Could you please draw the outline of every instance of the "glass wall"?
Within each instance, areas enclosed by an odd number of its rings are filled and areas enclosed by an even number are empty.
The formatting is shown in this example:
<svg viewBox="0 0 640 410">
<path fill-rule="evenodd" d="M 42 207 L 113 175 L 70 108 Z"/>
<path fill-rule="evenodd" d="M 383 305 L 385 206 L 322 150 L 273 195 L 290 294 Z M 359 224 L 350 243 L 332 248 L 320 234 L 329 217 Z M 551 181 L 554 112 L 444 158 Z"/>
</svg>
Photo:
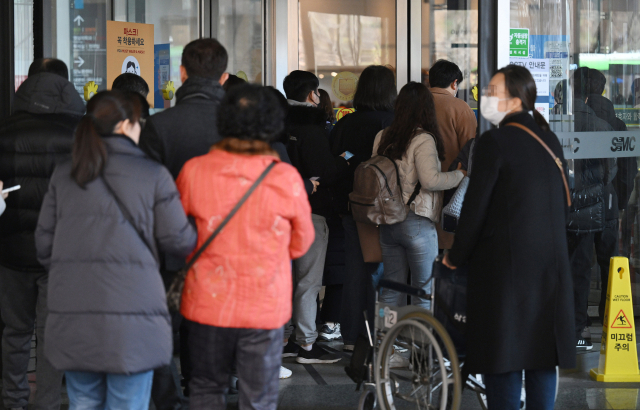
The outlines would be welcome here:
<svg viewBox="0 0 640 410">
<path fill-rule="evenodd" d="M 458 97 L 464 100 L 477 112 L 478 98 L 477 88 L 478 80 L 478 0 L 464 0 L 460 1 L 440 0 L 427 0 L 422 3 L 422 33 L 421 37 L 422 51 L 422 80 L 425 85 L 429 86 L 428 77 L 429 69 L 438 59 L 445 59 L 456 63 L 463 73 L 464 79 L 460 85 Z"/>
<path fill-rule="evenodd" d="M 227 49 L 229 56 L 227 71 L 253 83 L 263 83 L 263 4 L 262 0 L 213 0 L 212 5 L 212 15 L 211 19 L 212 31 L 212 37 L 217 38 Z"/>
<path fill-rule="evenodd" d="M 320 88 L 327 91 L 336 107 L 340 105 L 350 107 L 359 74 L 369 65 L 385 65 L 396 71 L 396 8 L 395 1 L 379 0 L 299 0 L 298 69 L 314 72 L 320 80 Z"/>
<path fill-rule="evenodd" d="M 592 256 L 586 263 L 591 269 L 592 287 L 589 299 L 590 316 L 596 316 L 602 286 L 600 272 L 608 270 L 608 257 L 618 255 L 630 258 L 634 305 L 640 305 L 639 277 L 640 269 L 640 180 L 637 161 L 637 130 L 640 126 L 640 2 L 608 0 L 511 0 L 511 42 L 510 48 L 511 62 L 527 66 L 534 74 L 538 87 L 537 109 L 549 119 L 551 126 L 562 142 L 565 156 L 568 160 L 570 184 L 575 193 L 572 215 L 577 215 L 597 199 L 604 210 L 604 222 L 591 224 L 596 231 L 587 250 Z M 587 182 L 587 171 L 600 180 Z M 587 189 L 594 190 L 586 197 L 579 197 Z M 575 232 L 568 235 L 570 245 Z"/>
<path fill-rule="evenodd" d="M 33 17 L 33 1 L 27 0 L 14 0 L 14 39 L 15 43 L 14 48 L 15 64 L 14 62 L 15 78 L 15 89 L 17 90 L 20 85 L 27 77 L 29 67 L 34 58 Z"/>
</svg>

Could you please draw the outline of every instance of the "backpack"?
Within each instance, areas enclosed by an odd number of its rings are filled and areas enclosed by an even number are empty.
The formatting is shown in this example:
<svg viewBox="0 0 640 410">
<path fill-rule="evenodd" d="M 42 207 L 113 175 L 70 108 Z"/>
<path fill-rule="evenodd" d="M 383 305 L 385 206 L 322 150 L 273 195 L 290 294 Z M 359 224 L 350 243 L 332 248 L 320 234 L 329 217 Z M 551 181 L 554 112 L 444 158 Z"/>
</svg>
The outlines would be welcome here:
<svg viewBox="0 0 640 410">
<path fill-rule="evenodd" d="M 353 191 L 349 195 L 349 202 L 353 217 L 356 222 L 380 225 L 389 225 L 401 222 L 406 219 L 410 205 L 422 188 L 419 181 L 408 203 L 404 204 L 397 163 L 386 155 L 378 155 L 368 160 L 363 162 L 355 169 Z"/>
</svg>

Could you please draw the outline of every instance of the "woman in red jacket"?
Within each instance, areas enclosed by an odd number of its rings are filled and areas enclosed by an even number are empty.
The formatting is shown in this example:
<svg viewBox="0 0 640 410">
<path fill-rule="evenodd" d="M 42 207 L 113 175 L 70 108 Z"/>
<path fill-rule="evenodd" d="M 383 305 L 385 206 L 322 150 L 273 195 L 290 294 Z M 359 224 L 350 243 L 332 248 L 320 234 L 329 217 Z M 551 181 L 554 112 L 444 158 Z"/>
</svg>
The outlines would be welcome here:
<svg viewBox="0 0 640 410">
<path fill-rule="evenodd" d="M 277 153 L 271 149 L 269 142 L 282 131 L 285 114 L 271 90 L 253 85 L 233 87 L 225 97 L 218 112 L 218 129 L 224 140 L 214 146 L 208 154 L 188 161 L 176 181 L 186 213 L 195 219 L 198 230 L 198 248 L 202 245 L 254 182 L 271 163 L 277 161 L 276 165 L 197 261 L 186 277 L 181 312 L 189 322 L 189 341 L 193 369 L 190 385 L 190 409 L 224 409 L 230 371 L 235 363 L 239 379 L 239 408 L 276 409 L 283 336 L 283 326 L 291 316 L 292 275 L 290 261 L 304 255 L 315 238 L 310 207 L 302 179 L 294 167 L 279 161 Z"/>
</svg>

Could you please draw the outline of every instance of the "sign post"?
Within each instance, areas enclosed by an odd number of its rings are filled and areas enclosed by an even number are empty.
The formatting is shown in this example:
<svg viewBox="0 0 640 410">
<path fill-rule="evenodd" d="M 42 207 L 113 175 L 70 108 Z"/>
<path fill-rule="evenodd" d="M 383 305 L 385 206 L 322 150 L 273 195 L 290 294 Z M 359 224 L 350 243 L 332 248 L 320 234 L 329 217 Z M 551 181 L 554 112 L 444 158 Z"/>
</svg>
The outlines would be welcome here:
<svg viewBox="0 0 640 410">
<path fill-rule="evenodd" d="M 148 83 L 150 92 L 147 99 L 151 107 L 154 107 L 154 95 L 155 91 L 154 82 L 154 26 L 149 24 L 107 21 L 107 37 L 106 41 L 107 59 L 107 85 L 109 89 L 115 78 L 123 73 L 132 73 L 140 76 Z"/>
<path fill-rule="evenodd" d="M 594 380 L 606 382 L 640 382 L 640 374 L 638 363 L 635 328 L 631 292 L 629 262 L 627 258 L 621 257 L 612 257 L 611 259 L 607 292 L 607 301 L 605 311 L 598 368 L 591 369 L 590 374 Z"/>
</svg>

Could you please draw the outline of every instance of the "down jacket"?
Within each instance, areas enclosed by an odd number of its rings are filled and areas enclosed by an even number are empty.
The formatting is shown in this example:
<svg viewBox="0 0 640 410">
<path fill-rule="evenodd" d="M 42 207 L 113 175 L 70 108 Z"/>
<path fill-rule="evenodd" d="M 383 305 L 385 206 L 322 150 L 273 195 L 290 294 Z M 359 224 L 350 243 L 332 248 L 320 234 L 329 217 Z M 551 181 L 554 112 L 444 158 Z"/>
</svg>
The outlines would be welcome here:
<svg viewBox="0 0 640 410">
<path fill-rule="evenodd" d="M 410 209 L 418 215 L 428 218 L 436 224 L 440 221 L 443 204 L 443 190 L 458 186 L 465 175 L 460 171 L 441 172 L 441 166 L 434 138 L 431 134 L 421 130 L 412 140 L 402 160 L 397 161 L 404 203 L 407 203 L 415 189 L 417 182 L 421 182 L 421 191 L 410 205 Z M 376 156 L 377 152 L 384 130 L 378 133 L 375 139 L 372 156 Z"/>
<path fill-rule="evenodd" d="M 567 224 L 567 231 L 575 233 L 585 233 L 602 231 L 604 227 L 606 206 L 605 195 L 608 187 L 612 189 L 611 183 L 616 174 L 617 170 L 615 159 L 582 159 L 573 161 L 574 173 L 575 177 L 571 191 L 572 198 L 572 204 Z M 613 131 L 612 127 L 605 121 L 597 117 L 594 111 L 579 99 L 574 99 L 575 132 Z"/>
<path fill-rule="evenodd" d="M 0 178 L 6 187 L 21 185 L 21 189 L 12 193 L 7 200 L 7 209 L 0 219 L 0 264 L 18 271 L 29 272 L 44 272 L 43 267 L 37 262 L 34 237 L 39 212 L 50 178 L 56 165 L 67 160 L 70 155 L 74 130 L 85 110 L 84 104 L 72 84 L 61 76 L 49 73 L 41 73 L 29 77 L 16 92 L 13 108 L 13 114 L 0 125 Z"/>
<path fill-rule="evenodd" d="M 142 151 L 127 137 L 111 136 L 104 139 L 109 153 L 104 175 L 153 250 L 153 255 L 132 225 L 128 222 L 101 178 L 91 181 L 84 190 L 70 176 L 72 165 L 68 162 L 56 168 L 43 204 L 36 232 L 38 259 L 49 272 L 45 354 L 54 367 L 61 370 L 130 374 L 153 369 L 169 364 L 172 352 L 172 329 L 157 257 L 159 250 L 185 256 L 194 249 L 197 233 L 188 222 L 171 175 L 163 166 L 145 157 Z"/>
</svg>

